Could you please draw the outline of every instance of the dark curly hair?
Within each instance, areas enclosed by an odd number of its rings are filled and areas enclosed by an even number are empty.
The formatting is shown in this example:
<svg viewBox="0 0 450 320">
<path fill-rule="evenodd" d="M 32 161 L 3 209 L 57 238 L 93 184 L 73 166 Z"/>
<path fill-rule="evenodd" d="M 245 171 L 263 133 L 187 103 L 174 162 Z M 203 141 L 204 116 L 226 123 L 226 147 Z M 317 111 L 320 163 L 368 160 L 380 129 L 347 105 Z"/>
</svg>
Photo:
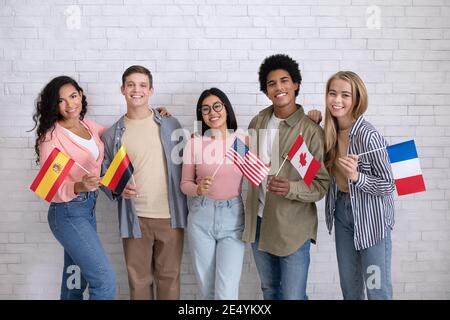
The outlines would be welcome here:
<svg viewBox="0 0 450 320">
<path fill-rule="evenodd" d="M 198 100 L 197 105 L 196 113 L 197 117 L 197 121 L 202 121 L 202 135 L 206 134 L 205 133 L 210 127 L 204 122 L 201 110 L 202 104 L 205 98 L 212 95 L 217 96 L 220 100 L 225 106 L 227 117 L 226 123 L 227 125 L 227 129 L 237 130 L 237 123 L 234 111 L 230 101 L 224 92 L 217 88 L 213 87 L 202 92 Z"/>
<path fill-rule="evenodd" d="M 259 77 L 260 89 L 263 93 L 267 94 L 267 77 L 270 72 L 280 69 L 284 70 L 288 72 L 293 82 L 300 85 L 302 80 L 301 73 L 297 62 L 287 55 L 283 54 L 275 54 L 264 59 L 264 60 L 260 67 L 259 72 Z M 299 87 L 295 92 L 295 96 L 297 96 L 299 91 Z"/>
<path fill-rule="evenodd" d="M 75 80 L 67 76 L 60 76 L 51 80 L 44 88 L 38 96 L 36 106 L 36 110 L 32 117 L 35 124 L 34 128 L 29 131 L 36 129 L 36 133 L 37 137 L 35 142 L 36 164 L 39 164 L 40 157 L 39 156 L 39 145 L 44 141 L 46 134 L 49 130 L 54 130 L 56 121 L 63 119 L 59 112 L 59 92 L 61 87 L 68 84 L 73 85 L 78 92 L 82 94 L 82 109 L 80 113 L 80 120 L 82 120 L 87 111 L 87 101 L 82 89 Z"/>
</svg>

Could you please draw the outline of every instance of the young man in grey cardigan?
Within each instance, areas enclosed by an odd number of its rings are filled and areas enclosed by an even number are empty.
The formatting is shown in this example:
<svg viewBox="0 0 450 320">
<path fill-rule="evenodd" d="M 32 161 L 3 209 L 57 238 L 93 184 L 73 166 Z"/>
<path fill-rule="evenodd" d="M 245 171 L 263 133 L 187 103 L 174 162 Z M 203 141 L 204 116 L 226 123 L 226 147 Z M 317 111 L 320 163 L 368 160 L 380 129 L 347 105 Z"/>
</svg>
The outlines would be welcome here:
<svg viewBox="0 0 450 320">
<path fill-rule="evenodd" d="M 132 178 L 121 195 L 114 194 L 110 190 L 106 190 L 108 197 L 117 200 L 119 213 L 119 223 L 128 275 L 131 299 L 161 299 L 165 300 L 180 299 L 180 271 L 183 248 L 184 232 L 187 222 L 187 213 L 186 196 L 180 191 L 181 170 L 181 152 L 180 143 L 185 138 L 181 135 L 177 141 L 171 139 L 174 130 L 183 130 L 175 117 L 162 117 L 157 110 L 150 107 L 149 100 L 153 93 L 152 76 L 149 70 L 141 66 L 131 66 L 123 73 L 121 90 L 127 104 L 127 111 L 102 137 L 105 147 L 105 158 L 103 164 L 103 174 L 107 170 L 116 153 L 123 143 L 134 168 L 133 180 Z M 177 147 L 180 153 L 176 155 Z"/>
</svg>

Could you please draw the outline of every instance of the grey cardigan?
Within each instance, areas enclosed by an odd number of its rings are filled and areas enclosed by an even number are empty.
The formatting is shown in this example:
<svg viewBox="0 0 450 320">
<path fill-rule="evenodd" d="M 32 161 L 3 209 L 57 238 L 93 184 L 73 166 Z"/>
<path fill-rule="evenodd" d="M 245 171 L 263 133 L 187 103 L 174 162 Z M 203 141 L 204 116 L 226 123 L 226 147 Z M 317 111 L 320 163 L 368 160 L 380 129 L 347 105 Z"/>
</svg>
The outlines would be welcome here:
<svg viewBox="0 0 450 320">
<path fill-rule="evenodd" d="M 177 141 L 172 140 L 171 136 L 174 130 L 182 128 L 177 119 L 173 117 L 161 117 L 157 110 L 152 109 L 155 115 L 154 119 L 160 128 L 160 136 L 165 156 L 167 167 L 169 206 L 171 217 L 171 228 L 185 228 L 187 225 L 187 211 L 186 196 L 180 191 L 180 184 L 182 167 L 182 163 L 174 163 L 171 156 L 172 152 L 176 152 L 176 147 L 179 151 L 180 160 L 182 157 L 182 152 L 186 139 L 182 134 Z M 138 218 L 133 199 L 123 199 L 121 196 L 113 194 L 109 189 L 102 187 L 102 189 L 110 199 L 118 201 L 118 210 L 120 234 L 122 238 L 139 238 L 142 236 Z M 101 138 L 104 144 L 104 159 L 102 165 L 102 174 L 103 176 L 121 145 L 122 137 L 125 130 L 124 115 L 116 123 L 107 130 Z M 165 168 L 157 168 L 162 170 Z"/>
</svg>

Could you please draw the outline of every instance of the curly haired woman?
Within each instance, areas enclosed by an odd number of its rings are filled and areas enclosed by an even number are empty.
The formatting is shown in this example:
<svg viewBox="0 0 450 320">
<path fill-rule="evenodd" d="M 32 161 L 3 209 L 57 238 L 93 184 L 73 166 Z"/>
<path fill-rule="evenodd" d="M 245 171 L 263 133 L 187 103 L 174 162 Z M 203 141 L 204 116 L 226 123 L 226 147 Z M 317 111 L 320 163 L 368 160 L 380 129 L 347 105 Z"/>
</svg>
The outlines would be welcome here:
<svg viewBox="0 0 450 320">
<path fill-rule="evenodd" d="M 64 248 L 64 267 L 62 277 L 61 292 L 60 299 L 65 300 L 83 299 L 83 292 L 89 284 L 89 299 L 115 299 L 115 274 L 109 262 L 96 230 L 95 207 L 100 179 L 100 171 L 103 158 L 104 147 L 100 137 L 105 129 L 97 123 L 84 118 L 87 111 L 87 101 L 82 89 L 75 80 L 66 76 L 60 76 L 51 80 L 40 93 L 33 118 L 37 132 L 35 147 L 37 162 L 43 164 L 52 151 L 56 147 L 81 166 L 73 166 L 53 198 L 48 211 L 48 220 L 51 231 Z M 73 282 L 71 275 L 74 271 L 81 276 Z M 85 168 L 89 173 L 84 172 L 81 167 Z"/>
</svg>

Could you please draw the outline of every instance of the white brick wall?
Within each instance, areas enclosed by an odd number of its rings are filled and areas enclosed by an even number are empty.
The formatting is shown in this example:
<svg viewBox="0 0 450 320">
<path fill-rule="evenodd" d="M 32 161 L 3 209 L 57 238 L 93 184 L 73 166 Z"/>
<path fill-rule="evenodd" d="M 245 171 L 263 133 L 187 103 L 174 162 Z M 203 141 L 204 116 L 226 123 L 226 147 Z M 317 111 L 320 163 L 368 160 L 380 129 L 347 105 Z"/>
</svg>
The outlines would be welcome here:
<svg viewBox="0 0 450 320">
<path fill-rule="evenodd" d="M 50 233 L 46 218 L 47 205 L 27 189 L 37 171 L 33 158 L 34 133 L 27 132 L 32 126 L 31 118 L 37 93 L 50 78 L 64 73 L 78 79 L 87 94 L 90 105 L 89 116 L 105 125 L 110 125 L 125 109 L 119 90 L 121 74 L 126 67 L 136 63 L 146 65 L 154 73 L 155 93 L 153 104 L 165 104 L 186 128 L 192 129 L 195 103 L 202 89 L 213 86 L 223 88 L 230 96 L 237 113 L 239 125 L 244 128 L 256 112 L 269 102 L 258 90 L 257 68 L 265 56 L 275 53 L 288 53 L 300 63 L 304 79 L 298 100 L 306 109 L 323 108 L 324 83 L 331 74 L 341 69 L 350 69 L 360 74 L 367 84 L 371 96 L 367 118 L 383 132 L 391 144 L 413 137 L 417 143 L 428 192 L 396 199 L 396 224 L 393 234 L 393 278 L 395 299 L 450 299 L 450 217 L 449 210 L 450 188 L 450 0 L 430 0 L 272 0 L 268 6 L 263 0 L 131 0 L 99 1 L 90 0 L 65 1 L 0 0 L 0 152 L 0 299 L 58 298 L 63 250 Z M 317 246 L 313 246 L 308 289 L 310 299 L 341 299 L 333 238 L 326 233 L 322 201 L 319 205 L 320 222 Z M 98 206 L 98 226 L 100 234 L 118 277 L 118 298 L 126 300 L 128 292 L 126 273 L 114 206 L 101 195 Z M 241 284 L 241 298 L 261 299 L 257 272 L 248 249 Z M 195 299 L 199 297 L 187 247 L 183 257 L 182 280 L 182 298 Z M 380 11 L 380 29 L 367 29 L 367 23 L 375 11 L 365 11 L 374 4 Z M 77 5 L 81 12 L 78 29 L 68 28 L 77 25 L 77 18 L 63 13 L 72 5 Z"/>
</svg>

